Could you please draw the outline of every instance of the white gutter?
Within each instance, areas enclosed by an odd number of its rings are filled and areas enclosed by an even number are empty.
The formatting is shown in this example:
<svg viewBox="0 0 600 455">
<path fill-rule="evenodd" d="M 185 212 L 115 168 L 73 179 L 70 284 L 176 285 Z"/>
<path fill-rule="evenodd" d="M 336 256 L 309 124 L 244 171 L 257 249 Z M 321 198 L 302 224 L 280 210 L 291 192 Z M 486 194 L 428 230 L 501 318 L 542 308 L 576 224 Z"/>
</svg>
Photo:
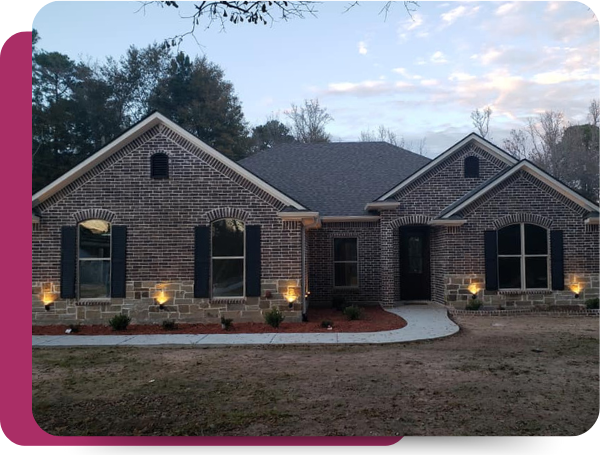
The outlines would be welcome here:
<svg viewBox="0 0 600 455">
<path fill-rule="evenodd" d="M 365 211 L 380 210 L 392 210 L 397 208 L 400 206 L 400 202 L 394 201 L 383 201 L 381 202 L 373 202 L 367 203 L 365 207 Z"/>
<path fill-rule="evenodd" d="M 600 224 L 600 218 L 596 217 L 589 217 L 591 218 L 586 218 L 584 222 L 586 226 L 587 225 L 596 225 Z"/>
<path fill-rule="evenodd" d="M 428 222 L 428 225 L 435 226 L 460 226 L 464 225 L 467 221 L 463 219 L 435 219 Z"/>
<path fill-rule="evenodd" d="M 322 216 L 321 219 L 323 223 L 344 222 L 372 222 L 380 220 L 380 216 Z"/>
</svg>

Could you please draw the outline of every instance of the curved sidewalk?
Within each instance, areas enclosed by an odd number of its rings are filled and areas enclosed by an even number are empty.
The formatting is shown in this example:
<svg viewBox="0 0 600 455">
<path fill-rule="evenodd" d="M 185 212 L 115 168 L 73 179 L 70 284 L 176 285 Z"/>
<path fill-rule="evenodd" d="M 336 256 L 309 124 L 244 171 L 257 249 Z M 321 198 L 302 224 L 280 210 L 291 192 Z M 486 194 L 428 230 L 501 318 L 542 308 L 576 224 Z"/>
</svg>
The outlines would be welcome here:
<svg viewBox="0 0 600 455">
<path fill-rule="evenodd" d="M 459 331 L 459 327 L 449 319 L 445 308 L 434 304 L 426 305 L 404 306 L 386 310 L 405 318 L 408 325 L 401 329 L 387 331 L 355 333 L 272 333 L 250 334 L 182 334 L 148 335 L 99 335 L 95 336 L 73 335 L 45 336 L 32 336 L 32 347 L 120 346 L 194 345 L 202 346 L 217 345 L 252 345 L 319 344 L 378 344 L 406 342 L 439 338 L 451 335 Z"/>
</svg>

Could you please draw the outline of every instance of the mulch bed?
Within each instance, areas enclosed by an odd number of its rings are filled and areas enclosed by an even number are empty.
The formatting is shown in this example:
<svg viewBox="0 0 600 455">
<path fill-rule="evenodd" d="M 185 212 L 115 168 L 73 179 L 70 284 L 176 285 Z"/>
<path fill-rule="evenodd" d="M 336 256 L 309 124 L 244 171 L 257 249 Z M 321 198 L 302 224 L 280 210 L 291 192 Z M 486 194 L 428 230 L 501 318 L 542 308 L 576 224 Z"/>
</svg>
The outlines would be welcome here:
<svg viewBox="0 0 600 455">
<path fill-rule="evenodd" d="M 168 331 L 162 328 L 162 324 L 132 324 L 124 331 L 114 331 L 109 325 L 81 325 L 78 332 L 71 335 L 158 334 L 180 334 L 275 333 L 315 333 L 348 332 L 369 332 L 393 330 L 402 328 L 407 325 L 405 320 L 378 307 L 362 307 L 363 316 L 360 320 L 348 321 L 341 311 L 330 309 L 308 309 L 308 322 L 295 322 L 289 323 L 283 322 L 277 330 L 265 323 L 243 322 L 238 323 L 234 321 L 229 331 L 223 330 L 220 324 L 203 324 L 177 323 L 177 329 Z M 64 335 L 68 325 L 33 325 L 32 330 L 32 335 Z M 332 331 L 321 327 L 321 322 L 326 320 L 333 322 Z"/>
</svg>

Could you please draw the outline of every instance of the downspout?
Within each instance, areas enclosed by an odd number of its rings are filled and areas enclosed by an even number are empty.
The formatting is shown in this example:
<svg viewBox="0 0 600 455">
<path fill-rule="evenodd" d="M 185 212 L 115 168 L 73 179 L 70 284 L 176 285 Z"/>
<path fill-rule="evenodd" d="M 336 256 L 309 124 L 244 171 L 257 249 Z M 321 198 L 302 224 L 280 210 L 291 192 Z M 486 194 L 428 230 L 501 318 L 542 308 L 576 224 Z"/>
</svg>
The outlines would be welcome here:
<svg viewBox="0 0 600 455">
<path fill-rule="evenodd" d="M 308 320 L 306 314 L 307 310 L 306 291 L 306 269 L 305 265 L 306 263 L 306 254 L 305 250 L 306 240 L 306 233 L 304 225 L 302 223 L 301 228 L 301 287 L 302 311 L 302 321 L 304 322 Z"/>
</svg>

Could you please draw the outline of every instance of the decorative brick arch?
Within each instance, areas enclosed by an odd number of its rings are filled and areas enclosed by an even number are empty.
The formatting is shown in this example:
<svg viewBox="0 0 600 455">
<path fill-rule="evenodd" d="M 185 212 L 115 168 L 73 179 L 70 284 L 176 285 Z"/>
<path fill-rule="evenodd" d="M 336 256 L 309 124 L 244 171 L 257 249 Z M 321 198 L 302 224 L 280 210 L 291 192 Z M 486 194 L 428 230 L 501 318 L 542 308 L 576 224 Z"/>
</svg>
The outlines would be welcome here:
<svg viewBox="0 0 600 455">
<path fill-rule="evenodd" d="M 512 224 L 522 223 L 526 223 L 538 225 L 546 228 L 550 228 L 552 224 L 552 220 L 543 216 L 535 214 L 527 213 L 518 213 L 505 216 L 493 221 L 494 229 L 499 229 Z"/>
<path fill-rule="evenodd" d="M 397 228 L 402 226 L 411 225 L 426 225 L 434 218 L 429 216 L 423 215 L 411 215 L 409 216 L 401 217 L 394 220 L 390 223 L 390 228 Z"/>
<path fill-rule="evenodd" d="M 208 222 L 210 223 L 216 220 L 226 218 L 231 218 L 246 222 L 249 220 L 250 214 L 242 209 L 236 208 L 225 207 L 221 208 L 214 209 L 208 212 L 204 215 Z"/>
<path fill-rule="evenodd" d="M 93 208 L 91 209 L 87 209 L 76 212 L 72 216 L 75 222 L 78 223 L 88 220 L 93 219 L 98 219 L 106 221 L 110 223 L 114 223 L 117 219 L 117 215 L 113 212 L 105 209 L 97 208 Z"/>
</svg>

